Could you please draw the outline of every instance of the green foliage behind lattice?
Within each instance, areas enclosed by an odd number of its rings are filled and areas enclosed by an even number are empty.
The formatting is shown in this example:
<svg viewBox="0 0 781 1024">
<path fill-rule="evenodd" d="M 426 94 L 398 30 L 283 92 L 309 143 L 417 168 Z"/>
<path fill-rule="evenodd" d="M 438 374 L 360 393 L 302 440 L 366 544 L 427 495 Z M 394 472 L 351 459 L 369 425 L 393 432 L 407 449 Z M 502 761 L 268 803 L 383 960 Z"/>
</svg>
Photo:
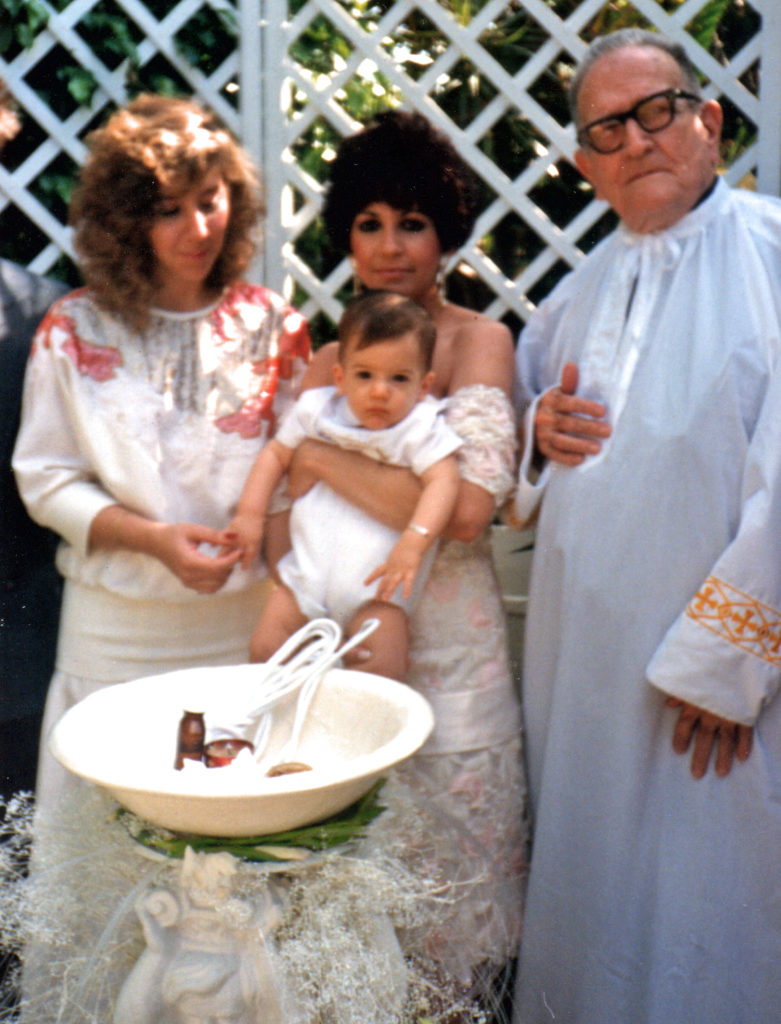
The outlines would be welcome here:
<svg viewBox="0 0 781 1024">
<path fill-rule="evenodd" d="M 67 237 L 55 228 L 65 223 L 69 197 L 86 135 L 116 103 L 145 89 L 169 94 L 194 92 L 209 82 L 205 101 L 223 105 L 223 116 L 236 114 L 240 82 L 231 62 L 238 44 L 240 0 L 209 0 L 184 19 L 173 36 L 173 53 L 154 49 L 135 16 L 141 0 L 98 0 L 73 26 L 75 44 L 55 44 L 23 74 L 23 84 L 64 126 L 74 124 L 74 140 L 24 182 L 28 205 L 0 201 L 0 255 L 77 282 L 77 271 L 67 257 Z M 285 9 L 291 21 L 312 16 L 290 42 L 286 57 L 310 83 L 336 81 L 354 54 L 355 44 L 339 15 L 346 15 L 361 41 L 389 60 L 357 64 L 334 98 L 350 123 L 363 123 L 382 108 L 418 102 L 413 91 L 419 87 L 457 131 L 464 133 L 497 98 L 497 85 L 486 67 L 497 67 L 507 76 L 522 76 L 551 37 L 536 15 L 543 6 L 563 22 L 576 16 L 583 0 L 510 0 L 446 0 L 421 2 L 395 19 L 395 0 L 332 0 L 315 8 L 306 0 L 280 1 L 270 9 Z M 474 142 L 474 157 L 497 169 L 500 181 L 514 183 L 551 149 L 551 159 L 524 193 L 540 215 L 562 232 L 593 198 L 567 159 L 535 121 L 510 105 L 495 117 Z M 483 174 L 484 210 L 498 209 L 475 242 L 497 274 L 509 281 L 522 280 L 527 267 L 544 257 L 550 241 L 538 232 L 536 218 L 503 207 L 495 179 Z M 748 0 L 704 0 L 686 29 L 720 63 L 730 60 L 758 30 L 760 18 Z M 328 161 L 347 127 L 331 116 L 306 117 L 313 97 L 301 83 L 291 88 L 286 113 L 292 126 L 301 117 L 308 125 L 290 141 L 290 154 L 302 174 L 320 187 L 327 176 Z M 68 12 L 67 0 L 0 0 L 0 55 L 7 68 L 24 67 L 25 57 L 53 19 Z M 533 101 L 556 125 L 567 126 L 565 88 L 573 57 L 564 46 L 525 87 Z M 330 249 L 318 216 L 309 217 L 287 236 L 296 258 L 320 282 L 338 267 L 341 256 Z M 519 325 L 519 312 L 501 306 L 491 279 L 460 264 L 451 270 L 448 285 L 452 297 L 503 316 L 514 329 Z M 602 32 L 647 20 L 637 8 L 649 9 L 649 0 L 613 0 L 603 3 L 577 33 L 583 42 Z M 21 174 L 48 137 L 41 118 L 23 99 L 24 131 L 6 150 L 3 161 L 12 174 Z M 724 162 L 732 164 L 755 143 L 756 125 L 733 103 L 726 102 Z M 315 326 L 316 342 L 330 336 L 335 309 L 298 276 L 292 298 L 306 308 Z M 571 256 L 552 259 L 521 290 L 533 304 L 569 269 Z M 484 63 L 463 51 L 450 61 L 450 25 L 466 29 L 488 12 L 477 38 Z M 613 225 L 609 216 L 590 224 L 574 242 L 586 250 Z M 168 0 L 144 0 L 145 14 L 162 21 L 178 6 Z M 755 96 L 758 91 L 758 66 L 750 65 L 740 79 Z M 683 0 L 658 0 L 655 7 L 671 16 L 682 7 Z M 343 281 L 331 293 L 338 303 L 346 298 L 350 286 Z M 293 188 L 293 210 L 305 209 L 307 200 Z M 443 71 L 431 82 L 431 68 L 442 65 Z M 79 45 L 91 56 L 81 59 Z"/>
</svg>

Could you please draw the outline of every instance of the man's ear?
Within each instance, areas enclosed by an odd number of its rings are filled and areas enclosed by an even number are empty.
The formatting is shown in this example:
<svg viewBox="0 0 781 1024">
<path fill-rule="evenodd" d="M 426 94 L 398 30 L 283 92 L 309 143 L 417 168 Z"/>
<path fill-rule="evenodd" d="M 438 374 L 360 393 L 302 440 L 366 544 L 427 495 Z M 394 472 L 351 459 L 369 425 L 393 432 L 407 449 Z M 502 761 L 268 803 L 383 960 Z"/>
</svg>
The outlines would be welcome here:
<svg viewBox="0 0 781 1024">
<path fill-rule="evenodd" d="M 575 152 L 573 158 L 576 167 L 580 173 L 587 181 L 593 185 L 592 164 L 592 156 L 585 150 L 579 147 Z M 596 198 L 601 198 L 598 194 Z"/>
<path fill-rule="evenodd" d="M 332 369 L 335 385 L 339 393 L 343 395 L 343 389 L 344 373 L 341 364 L 337 362 L 333 365 Z"/>
<path fill-rule="evenodd" d="M 712 148 L 717 162 L 719 157 L 719 149 L 723 120 L 723 111 L 719 103 L 714 99 L 704 101 L 699 112 L 699 118 L 706 130 L 709 142 Z"/>
</svg>

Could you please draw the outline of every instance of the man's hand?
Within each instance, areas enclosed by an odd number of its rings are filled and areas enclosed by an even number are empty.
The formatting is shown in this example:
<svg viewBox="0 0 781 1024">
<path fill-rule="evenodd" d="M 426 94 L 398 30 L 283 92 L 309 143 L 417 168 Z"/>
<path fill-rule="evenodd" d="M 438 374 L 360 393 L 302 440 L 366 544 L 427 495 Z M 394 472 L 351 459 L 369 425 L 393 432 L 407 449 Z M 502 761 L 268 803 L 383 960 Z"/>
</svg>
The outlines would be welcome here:
<svg viewBox="0 0 781 1024">
<path fill-rule="evenodd" d="M 718 776 L 726 776 L 732 768 L 733 761 L 744 762 L 750 755 L 753 738 L 752 727 L 721 718 L 696 706 L 684 702 L 671 696 L 666 702 L 668 707 L 681 709 L 673 734 L 672 747 L 676 753 L 685 754 L 692 745 L 691 774 L 698 780 L 706 774 L 712 751 L 715 749 L 714 769 Z"/>
<path fill-rule="evenodd" d="M 536 408 L 534 426 L 536 451 L 545 458 L 570 466 L 580 465 L 588 455 L 600 452 L 601 441 L 610 436 L 611 428 L 604 420 L 606 409 L 601 403 L 577 397 L 578 369 L 576 364 L 568 363 L 563 367 L 560 385 L 543 394 Z"/>
</svg>

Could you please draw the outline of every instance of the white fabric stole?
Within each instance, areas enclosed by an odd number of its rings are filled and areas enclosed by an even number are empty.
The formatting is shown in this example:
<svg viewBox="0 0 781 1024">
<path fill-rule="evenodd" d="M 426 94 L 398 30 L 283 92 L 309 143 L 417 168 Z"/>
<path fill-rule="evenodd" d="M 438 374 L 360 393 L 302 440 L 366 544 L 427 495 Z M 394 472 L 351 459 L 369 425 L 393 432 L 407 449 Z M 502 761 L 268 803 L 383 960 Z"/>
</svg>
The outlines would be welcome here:
<svg viewBox="0 0 781 1024">
<path fill-rule="evenodd" d="M 602 284 L 605 298 L 599 305 L 599 312 L 588 328 L 588 333 L 578 365 L 579 375 L 577 395 L 602 403 L 606 408 L 606 420 L 614 431 L 623 411 L 642 349 L 651 334 L 649 327 L 660 296 L 664 275 L 681 259 L 682 243 L 670 235 L 642 235 L 633 233 L 622 225 L 618 229 L 620 241 L 627 247 L 626 256 L 614 261 Z M 526 444 L 520 460 L 519 484 L 515 500 L 515 512 L 520 522 L 526 522 L 535 514 L 546 488 L 551 473 L 560 471 L 561 467 L 547 460 L 538 476 L 533 480 L 534 424 L 537 408 L 544 393 L 534 398 L 524 415 Z M 578 468 L 585 472 L 600 464 L 609 450 L 610 438 L 602 442 L 599 453 L 591 455 Z"/>
<path fill-rule="evenodd" d="M 663 277 L 681 258 L 681 245 L 676 239 L 667 235 L 637 235 L 622 227 L 621 239 L 628 249 L 626 255 L 614 261 L 611 273 L 605 282 L 606 300 L 600 304 L 598 318 L 590 327 L 579 365 L 579 396 L 602 402 L 607 407 L 606 418 L 614 431 L 623 411 L 642 347 L 652 333 L 649 328 L 653 312 L 657 305 Z M 609 449 L 608 441 L 603 443 L 600 452 L 585 461 L 580 469 L 587 470 L 600 463 Z"/>
</svg>

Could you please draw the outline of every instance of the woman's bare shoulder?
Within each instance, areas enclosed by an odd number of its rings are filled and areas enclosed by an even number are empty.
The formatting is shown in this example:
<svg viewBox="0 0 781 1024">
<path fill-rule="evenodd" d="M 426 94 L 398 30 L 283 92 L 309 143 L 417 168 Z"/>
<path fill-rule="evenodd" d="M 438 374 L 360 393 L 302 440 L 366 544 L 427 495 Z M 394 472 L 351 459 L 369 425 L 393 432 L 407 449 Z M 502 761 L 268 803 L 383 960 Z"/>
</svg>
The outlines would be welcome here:
<svg viewBox="0 0 781 1024">
<path fill-rule="evenodd" d="M 488 316 L 483 313 L 469 309 L 465 307 L 453 305 L 449 307 L 454 337 L 461 344 L 466 344 L 477 339 L 490 339 L 498 344 L 513 343 L 512 335 L 508 327 L 500 321 Z"/>
<path fill-rule="evenodd" d="M 505 324 L 483 314 L 461 307 L 454 307 L 452 340 L 453 372 L 450 389 L 451 393 L 459 387 L 477 383 L 499 386 L 508 393 L 511 387 L 514 359 L 514 346 L 511 331 Z"/>
</svg>

